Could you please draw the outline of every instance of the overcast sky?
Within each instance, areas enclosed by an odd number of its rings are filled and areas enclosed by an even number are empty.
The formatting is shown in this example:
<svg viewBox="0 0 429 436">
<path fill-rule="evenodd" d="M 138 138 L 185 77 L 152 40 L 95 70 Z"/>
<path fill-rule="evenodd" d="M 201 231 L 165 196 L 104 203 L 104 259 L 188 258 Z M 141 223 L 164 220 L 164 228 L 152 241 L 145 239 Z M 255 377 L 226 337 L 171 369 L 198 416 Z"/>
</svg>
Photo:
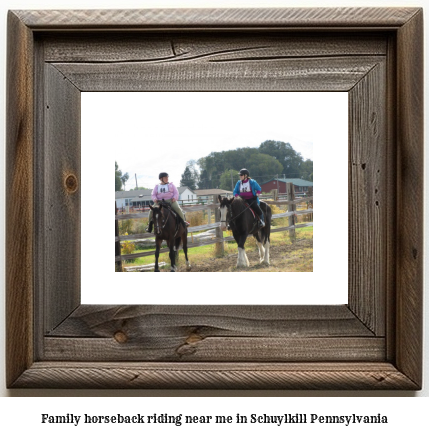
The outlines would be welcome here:
<svg viewBox="0 0 429 436">
<path fill-rule="evenodd" d="M 128 172 L 130 177 L 126 186 L 127 190 L 136 186 L 135 174 L 139 185 L 151 189 L 158 181 L 158 174 L 163 171 L 170 173 L 170 180 L 179 186 L 181 177 L 189 160 L 197 160 L 215 151 L 232 150 L 243 147 L 258 147 L 265 139 L 287 142 L 306 159 L 313 159 L 313 123 L 319 103 L 318 93 L 264 92 L 188 92 L 182 92 L 107 93 L 82 93 L 82 147 L 93 147 L 96 143 L 105 152 L 113 155 L 123 173 Z"/>
</svg>

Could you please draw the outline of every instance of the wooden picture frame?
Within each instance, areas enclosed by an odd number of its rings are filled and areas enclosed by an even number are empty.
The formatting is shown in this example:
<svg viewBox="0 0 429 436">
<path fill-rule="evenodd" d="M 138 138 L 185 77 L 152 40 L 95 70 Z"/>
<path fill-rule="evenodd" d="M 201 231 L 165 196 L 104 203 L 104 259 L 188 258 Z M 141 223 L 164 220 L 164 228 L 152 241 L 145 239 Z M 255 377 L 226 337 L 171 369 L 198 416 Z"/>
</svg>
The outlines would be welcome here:
<svg viewBox="0 0 429 436">
<path fill-rule="evenodd" d="M 423 11 L 418 8 L 300 8 L 294 9 L 247 9 L 67 11 L 10 11 L 8 17 L 7 91 L 6 257 L 7 261 L 7 387 L 13 388 L 320 389 L 381 389 L 419 390 L 422 385 L 423 160 Z M 80 93 L 86 91 L 218 91 L 345 91 L 349 93 L 349 304 L 330 306 L 89 306 L 80 304 Z"/>
</svg>

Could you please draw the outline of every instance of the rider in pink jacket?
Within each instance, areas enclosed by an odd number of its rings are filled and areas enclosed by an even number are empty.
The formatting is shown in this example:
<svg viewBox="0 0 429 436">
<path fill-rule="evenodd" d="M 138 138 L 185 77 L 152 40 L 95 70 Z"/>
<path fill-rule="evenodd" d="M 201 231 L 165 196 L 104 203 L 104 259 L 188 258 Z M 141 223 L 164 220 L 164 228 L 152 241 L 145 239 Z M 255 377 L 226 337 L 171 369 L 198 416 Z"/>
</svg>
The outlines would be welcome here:
<svg viewBox="0 0 429 436">
<path fill-rule="evenodd" d="M 177 189 L 174 184 L 169 182 L 169 177 L 168 173 L 162 172 L 159 176 L 160 183 L 154 187 L 151 196 L 154 203 L 156 204 L 162 201 L 164 201 L 170 204 L 172 210 L 178 214 L 185 224 L 185 226 L 189 226 L 189 223 L 186 222 L 183 212 L 179 206 L 177 201 L 179 198 L 179 194 Z M 152 219 L 153 215 L 152 209 L 149 213 L 149 218 L 148 227 L 146 228 L 146 232 L 151 233 L 153 229 L 153 223 Z"/>
</svg>

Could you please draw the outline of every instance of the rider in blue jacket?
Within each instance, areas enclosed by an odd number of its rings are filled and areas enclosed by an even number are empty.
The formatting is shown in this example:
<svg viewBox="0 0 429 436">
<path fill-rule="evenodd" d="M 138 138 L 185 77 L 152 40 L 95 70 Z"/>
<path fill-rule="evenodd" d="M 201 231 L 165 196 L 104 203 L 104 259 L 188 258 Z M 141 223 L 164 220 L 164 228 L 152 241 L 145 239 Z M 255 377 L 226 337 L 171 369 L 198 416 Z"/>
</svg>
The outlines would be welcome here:
<svg viewBox="0 0 429 436">
<path fill-rule="evenodd" d="M 250 178 L 250 174 L 247 169 L 243 168 L 239 173 L 240 180 L 237 183 L 233 191 L 233 195 L 242 197 L 244 201 L 248 204 L 260 219 L 260 227 L 264 227 L 265 225 L 263 213 L 260 207 L 259 195 L 261 192 L 261 188 L 259 184 L 254 180 Z"/>
</svg>

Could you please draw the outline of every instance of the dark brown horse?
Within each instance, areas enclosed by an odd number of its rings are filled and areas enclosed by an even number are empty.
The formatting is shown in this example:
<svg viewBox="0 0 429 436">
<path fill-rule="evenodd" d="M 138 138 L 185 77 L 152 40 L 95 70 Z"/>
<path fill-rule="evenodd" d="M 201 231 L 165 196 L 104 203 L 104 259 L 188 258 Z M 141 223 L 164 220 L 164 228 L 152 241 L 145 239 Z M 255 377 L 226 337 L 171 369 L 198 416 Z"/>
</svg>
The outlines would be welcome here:
<svg viewBox="0 0 429 436">
<path fill-rule="evenodd" d="M 165 240 L 170 250 L 169 254 L 171 265 L 170 272 L 177 272 L 176 261 L 178 257 L 178 251 L 181 241 L 186 261 L 186 270 L 190 272 L 191 266 L 187 254 L 187 236 L 188 232 L 182 220 L 178 218 L 180 222 L 175 223 L 177 214 L 171 209 L 168 203 L 162 202 L 154 206 L 149 206 L 153 213 L 153 220 L 156 246 L 155 259 L 155 272 L 160 272 L 158 264 L 158 259 L 162 241 Z"/>
<path fill-rule="evenodd" d="M 270 232 L 272 216 L 272 212 L 270 206 L 264 202 L 260 202 L 260 207 L 264 215 L 265 225 L 262 229 L 258 224 L 258 219 L 253 213 L 249 205 L 240 197 L 236 197 L 229 199 L 225 197 L 223 198 L 219 195 L 221 218 L 221 229 L 224 230 L 229 226 L 232 231 L 234 238 L 238 245 L 238 254 L 237 267 L 246 267 L 250 265 L 245 252 L 244 245 L 248 235 L 252 235 L 256 239 L 259 251 L 260 258 L 260 262 L 269 265 Z"/>
</svg>

